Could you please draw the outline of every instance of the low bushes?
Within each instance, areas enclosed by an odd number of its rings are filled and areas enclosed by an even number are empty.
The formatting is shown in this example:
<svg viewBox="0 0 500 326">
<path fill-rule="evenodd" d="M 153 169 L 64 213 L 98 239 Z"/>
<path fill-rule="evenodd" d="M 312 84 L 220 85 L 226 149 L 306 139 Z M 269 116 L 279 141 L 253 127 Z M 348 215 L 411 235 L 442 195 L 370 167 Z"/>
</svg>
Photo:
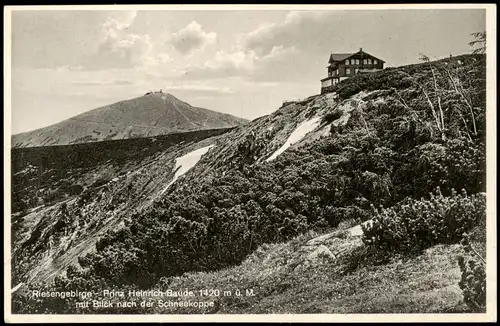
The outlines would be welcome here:
<svg viewBox="0 0 500 326">
<path fill-rule="evenodd" d="M 327 113 L 322 119 L 322 123 L 330 123 L 338 119 L 343 115 L 342 111 L 338 110 L 334 110 L 334 111 Z"/>
<path fill-rule="evenodd" d="M 458 262 L 461 272 L 461 278 L 459 286 L 463 292 L 464 302 L 473 312 L 485 312 L 486 304 L 486 262 L 485 258 L 486 252 L 486 221 L 484 220 L 470 232 L 466 234 L 461 241 L 465 255 L 458 257 Z"/>
<path fill-rule="evenodd" d="M 475 312 L 484 312 L 486 305 L 486 278 L 485 265 L 479 259 L 471 258 L 466 261 L 463 257 L 459 257 L 459 261 L 458 261 L 461 272 L 461 278 L 459 285 L 463 292 L 464 301 L 471 310 Z"/>
<path fill-rule="evenodd" d="M 482 194 L 468 196 L 464 189 L 460 195 L 453 190 L 451 196 L 445 198 L 437 187 L 435 194 L 431 193 L 429 199 L 414 200 L 409 198 L 392 208 L 377 210 L 373 222 L 362 226 L 364 234 L 363 241 L 369 248 L 382 256 L 388 253 L 417 253 L 422 250 L 438 243 L 452 243 L 460 241 L 468 255 L 458 257 L 458 262 L 461 272 L 461 278 L 458 284 L 462 290 L 464 302 L 472 312 L 484 312 L 486 303 L 486 286 L 485 259 L 473 247 L 468 234 L 472 229 L 481 232 L 485 230 L 486 211 L 486 197 Z M 480 236 L 479 245 L 484 245 L 486 238 Z"/>
<path fill-rule="evenodd" d="M 434 194 L 430 193 L 430 198 L 418 200 L 407 198 L 396 206 L 378 211 L 375 208 L 375 216 L 371 222 L 363 226 L 363 240 L 366 245 L 385 251 L 410 252 L 418 251 L 439 243 L 451 243 L 458 242 L 466 232 L 476 225 L 481 219 L 485 219 L 486 212 L 485 207 L 486 203 L 485 196 L 479 194 L 468 196 L 464 189 L 460 195 L 453 190 L 451 196 L 444 197 L 438 187 Z"/>
</svg>

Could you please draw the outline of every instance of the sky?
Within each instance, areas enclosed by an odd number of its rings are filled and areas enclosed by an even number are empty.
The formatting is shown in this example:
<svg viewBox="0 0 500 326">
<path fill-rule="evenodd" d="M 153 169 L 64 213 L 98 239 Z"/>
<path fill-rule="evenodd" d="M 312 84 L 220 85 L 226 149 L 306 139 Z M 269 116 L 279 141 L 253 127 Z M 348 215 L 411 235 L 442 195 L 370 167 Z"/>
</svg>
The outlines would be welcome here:
<svg viewBox="0 0 500 326">
<path fill-rule="evenodd" d="M 485 30 L 485 9 L 401 10 L 193 10 L 175 11 L 167 10 L 21 10 L 11 12 L 11 129 L 13 134 L 32 130 L 53 124 L 91 109 L 140 96 L 149 91 L 161 89 L 192 105 L 251 119 L 271 113 L 280 107 L 283 101 L 299 99 L 320 93 L 320 80 L 326 76 L 329 54 L 333 52 L 345 53 L 356 52 L 360 49 L 386 61 L 386 67 L 417 63 L 421 52 L 434 59 L 472 52 L 468 44 L 472 40 L 471 33 Z"/>
</svg>

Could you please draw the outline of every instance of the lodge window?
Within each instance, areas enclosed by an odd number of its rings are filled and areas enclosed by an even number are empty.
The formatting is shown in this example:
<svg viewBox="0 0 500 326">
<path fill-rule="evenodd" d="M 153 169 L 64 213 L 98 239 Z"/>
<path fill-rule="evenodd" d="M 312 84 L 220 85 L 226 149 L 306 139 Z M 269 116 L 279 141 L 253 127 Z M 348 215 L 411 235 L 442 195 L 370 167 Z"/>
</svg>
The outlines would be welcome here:
<svg viewBox="0 0 500 326">
<path fill-rule="evenodd" d="M 366 65 L 368 62 L 367 58 L 366 60 L 365 58 L 363 61 L 363 65 L 364 63 Z"/>
<path fill-rule="evenodd" d="M 372 64 L 372 60 L 371 59 L 367 59 L 368 63 L 368 64 Z"/>
<path fill-rule="evenodd" d="M 346 71 L 346 75 L 350 75 L 351 71 L 351 69 L 347 68 Z"/>
<path fill-rule="evenodd" d="M 373 61 L 373 64 L 377 64 L 377 60 L 375 58 Z"/>
<path fill-rule="evenodd" d="M 349 60 L 345 60 L 345 65 L 349 65 Z"/>
<path fill-rule="evenodd" d="M 356 65 L 359 65 L 360 64 L 360 60 L 358 59 L 356 59 L 355 62 Z"/>
</svg>

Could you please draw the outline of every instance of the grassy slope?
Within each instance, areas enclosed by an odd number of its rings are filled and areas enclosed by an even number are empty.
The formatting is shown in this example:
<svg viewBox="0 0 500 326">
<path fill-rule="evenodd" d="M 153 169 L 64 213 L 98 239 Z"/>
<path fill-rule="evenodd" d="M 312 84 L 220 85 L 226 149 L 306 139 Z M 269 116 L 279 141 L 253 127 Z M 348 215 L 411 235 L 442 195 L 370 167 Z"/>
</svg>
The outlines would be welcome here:
<svg viewBox="0 0 500 326">
<path fill-rule="evenodd" d="M 422 255 L 408 259 L 392 258 L 387 262 L 379 264 L 370 261 L 370 255 L 362 244 L 359 237 L 331 238 L 330 244 L 324 243 L 332 252 L 336 252 L 340 242 L 351 248 L 344 254 L 339 254 L 336 261 L 321 261 L 312 266 L 294 271 L 295 265 L 303 256 L 296 254 L 302 251 L 314 233 L 309 233 L 287 243 L 267 245 L 263 246 L 237 267 L 211 273 L 188 273 L 173 281 L 168 288 L 211 289 L 242 289 L 254 289 L 255 297 L 223 297 L 215 299 L 215 309 L 205 312 L 223 314 L 246 313 L 266 314 L 307 313 L 426 313 L 460 312 L 468 310 L 462 302 L 462 293 L 458 285 L 460 278 L 460 271 L 456 261 L 457 255 L 464 253 L 460 245 L 438 245 L 426 250 Z M 155 313 L 200 313 L 199 309 L 179 308 L 156 308 Z"/>
<path fill-rule="evenodd" d="M 468 312 L 462 301 L 462 292 L 458 285 L 460 278 L 460 270 L 457 264 L 457 256 L 464 253 L 461 245 L 438 245 L 425 250 L 421 255 L 409 258 L 393 257 L 385 261 L 377 261 L 362 243 L 360 236 L 350 235 L 341 231 L 346 228 L 341 225 L 326 236 L 311 231 L 286 243 L 263 245 L 238 266 L 213 272 L 187 273 L 180 277 L 169 278 L 168 285 L 160 282 L 154 289 L 179 291 L 187 288 L 197 294 L 199 290 L 216 289 L 222 291 L 219 297 L 196 297 L 191 299 L 179 298 L 178 301 L 214 301 L 214 306 L 205 308 L 173 307 L 160 307 L 159 300 L 177 301 L 176 298 L 149 297 L 145 300 L 152 302 L 154 308 L 128 311 L 125 313 L 194 314 L 206 313 L 211 314 L 300 314 L 323 313 L 343 314 L 356 313 L 445 313 Z M 312 260 L 307 265 L 307 257 L 322 245 L 328 248 L 337 258 L 331 259 L 325 257 Z M 145 299 L 141 298 L 126 297 L 113 302 Z M 255 296 L 245 295 L 247 289 L 252 290 Z M 229 290 L 233 295 L 225 297 L 222 293 Z M 242 296 L 234 295 L 237 289 L 241 290 Z M 121 309 L 112 309 L 115 314 Z"/>
</svg>

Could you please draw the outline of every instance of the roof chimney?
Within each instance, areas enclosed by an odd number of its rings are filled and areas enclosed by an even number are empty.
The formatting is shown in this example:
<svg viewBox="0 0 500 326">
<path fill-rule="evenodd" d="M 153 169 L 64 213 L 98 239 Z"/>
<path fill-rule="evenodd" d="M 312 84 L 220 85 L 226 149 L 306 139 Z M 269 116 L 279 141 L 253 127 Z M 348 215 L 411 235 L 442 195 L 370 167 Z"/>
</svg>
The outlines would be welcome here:
<svg viewBox="0 0 500 326">
<path fill-rule="evenodd" d="M 363 52 L 362 48 L 361 47 L 359 52 Z"/>
</svg>

